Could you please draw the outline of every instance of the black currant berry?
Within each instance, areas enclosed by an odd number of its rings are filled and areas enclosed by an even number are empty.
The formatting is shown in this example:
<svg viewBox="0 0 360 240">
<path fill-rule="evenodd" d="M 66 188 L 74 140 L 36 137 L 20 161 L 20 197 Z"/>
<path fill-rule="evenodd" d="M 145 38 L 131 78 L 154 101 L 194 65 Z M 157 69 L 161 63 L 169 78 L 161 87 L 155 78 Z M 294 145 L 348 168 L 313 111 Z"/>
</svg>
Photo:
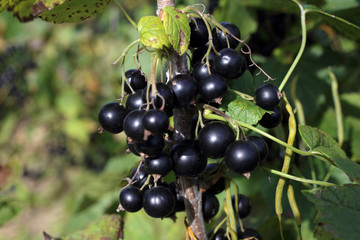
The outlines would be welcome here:
<svg viewBox="0 0 360 240">
<path fill-rule="evenodd" d="M 227 166 L 230 170 L 236 173 L 242 174 L 250 172 L 254 170 L 257 166 L 260 160 L 260 156 L 258 151 L 255 145 L 248 141 L 242 140 L 238 140 L 240 141 L 236 141 L 229 145 L 225 152 L 224 159 Z"/>
<path fill-rule="evenodd" d="M 163 103 L 163 98 L 165 101 L 165 111 L 170 117 L 172 114 L 173 105 L 174 99 L 174 95 L 171 89 L 165 83 L 159 82 L 156 84 L 156 88 L 158 93 L 155 97 L 153 101 L 155 108 L 159 109 L 162 107 Z M 143 92 L 142 98 L 145 103 L 148 102 L 147 99 L 147 88 L 145 88 Z M 152 93 L 152 86 L 151 84 L 149 90 L 148 94 L 149 94 L 148 98 L 149 102 L 151 102 L 153 98 Z M 159 94 L 160 95 L 162 96 L 160 98 Z"/>
<path fill-rule="evenodd" d="M 138 171 L 138 167 L 135 167 L 132 172 L 130 176 L 130 179 L 134 178 L 132 182 L 131 181 L 132 186 L 139 188 L 140 188 L 145 184 L 148 177 L 148 173 L 146 171 L 144 164 L 141 164 Z M 153 181 L 153 178 L 151 176 L 150 183 L 154 182 Z"/>
<path fill-rule="evenodd" d="M 139 152 L 137 152 L 137 150 L 135 148 L 135 142 L 127 137 L 127 142 L 128 150 L 135 155 L 140 156 Z"/>
<path fill-rule="evenodd" d="M 143 89 L 139 89 L 134 92 L 136 93 L 129 94 L 126 100 L 126 110 L 129 112 L 140 109 L 140 108 L 144 103 L 144 101 L 142 99 Z"/>
<path fill-rule="evenodd" d="M 212 30 L 213 42 L 216 50 L 220 51 L 219 50 L 230 47 L 230 48 L 234 49 L 239 45 L 239 41 L 237 40 L 233 37 L 234 36 L 239 39 L 241 38 L 240 30 L 239 30 L 237 26 L 231 23 L 226 22 L 222 22 L 221 25 L 227 29 L 233 36 L 231 36 L 230 34 L 226 34 L 221 30 L 217 27 L 216 27 Z M 228 47 L 228 43 L 229 41 L 229 45 Z"/>
<path fill-rule="evenodd" d="M 142 207 L 142 200 L 143 194 L 141 190 L 139 188 L 131 186 L 129 186 L 125 188 L 120 192 L 119 198 L 121 206 L 127 211 L 130 212 L 135 212 L 139 211 Z"/>
<path fill-rule="evenodd" d="M 140 142 L 144 141 L 144 129 L 142 123 L 142 118 L 145 113 L 145 110 L 134 110 L 127 114 L 127 115 L 124 120 L 123 124 L 123 128 L 126 135 L 134 141 Z"/>
<path fill-rule="evenodd" d="M 205 124 L 204 126 L 200 131 L 198 138 L 199 142 L 199 146 L 202 152 L 208 157 L 216 159 L 223 157 L 226 149 L 231 143 L 235 141 L 235 135 L 233 130 L 225 123 L 219 121 L 215 121 Z"/>
<path fill-rule="evenodd" d="M 180 75 L 176 75 L 168 84 L 169 88 L 173 91 L 175 98 L 174 105 L 177 107 L 184 107 L 188 105 L 196 96 L 198 92 L 198 90 L 197 83 L 193 77 L 189 75 L 182 74 Z"/>
<path fill-rule="evenodd" d="M 198 87 L 199 89 L 199 93 L 202 99 L 208 102 L 213 102 L 213 101 L 217 102 L 217 100 L 222 99 L 222 97 L 226 94 L 228 87 L 228 86 L 224 78 L 217 74 L 211 74 L 201 80 Z"/>
<path fill-rule="evenodd" d="M 145 75 L 143 74 L 141 70 L 133 69 L 131 69 L 125 72 L 125 76 L 130 84 L 130 85 L 134 91 L 145 88 L 147 84 L 146 81 Z M 124 90 L 127 93 L 131 93 L 131 90 L 128 85 L 125 81 Z"/>
<path fill-rule="evenodd" d="M 244 228 L 244 232 L 238 231 L 237 236 L 238 234 L 238 239 L 241 240 L 246 240 L 251 239 L 262 240 L 262 238 L 260 234 L 254 229 L 250 228 L 246 228 L 245 230 Z"/>
<path fill-rule="evenodd" d="M 199 62 L 201 62 L 202 58 L 204 57 L 208 50 L 209 45 L 205 45 L 205 46 L 200 47 L 194 50 L 193 55 L 192 53 L 191 65 L 194 66 Z M 211 49 L 209 55 L 209 60 L 210 64 L 212 63 L 216 56 L 215 52 Z M 206 60 L 207 59 L 204 59 L 204 63 Z"/>
<path fill-rule="evenodd" d="M 215 195 L 220 193 L 225 190 L 225 179 L 222 175 L 210 188 L 206 190 L 206 193 Z M 211 181 L 212 181 L 211 176 L 213 176 L 218 173 L 217 172 L 219 168 L 219 164 L 215 163 L 210 163 L 212 164 L 208 164 L 205 170 L 205 176 L 210 176 Z"/>
<path fill-rule="evenodd" d="M 255 96 L 254 96 L 256 104 L 262 108 L 268 110 L 273 110 L 279 103 L 282 96 L 279 90 L 276 86 L 266 83 L 268 84 L 264 84 L 257 88 L 255 92 Z"/>
<path fill-rule="evenodd" d="M 253 143 L 257 148 L 259 152 L 260 156 L 260 161 L 262 161 L 267 157 L 268 153 L 268 148 L 267 144 L 263 138 L 256 136 L 249 136 L 245 139 Z"/>
<path fill-rule="evenodd" d="M 175 205 L 174 211 L 176 212 L 180 212 L 185 210 L 185 208 L 184 197 L 182 196 L 181 195 L 179 190 L 175 181 L 170 183 L 170 188 L 173 193 L 175 197 L 176 202 Z"/>
<path fill-rule="evenodd" d="M 162 153 L 157 157 L 153 158 L 149 158 L 151 157 L 145 159 L 144 163 L 146 171 L 150 174 L 155 174 L 163 176 L 167 175 L 172 169 L 172 161 L 170 157 L 164 153 Z"/>
<path fill-rule="evenodd" d="M 146 213 L 150 216 L 156 218 L 163 218 L 167 216 L 172 213 L 175 206 L 175 199 L 173 194 L 169 188 L 162 186 L 156 186 L 158 187 L 153 187 L 145 191 L 145 192 L 143 196 L 143 207 Z"/>
<path fill-rule="evenodd" d="M 134 145 L 135 149 L 137 152 L 146 154 L 150 157 L 157 157 L 161 154 L 163 149 L 165 145 L 165 142 L 163 136 L 157 135 L 151 135 L 149 136 L 148 136 L 146 141 L 139 142 L 135 142 Z"/>
<path fill-rule="evenodd" d="M 126 118 L 127 113 L 126 109 L 118 103 L 116 102 L 112 102 L 104 105 L 100 110 L 98 114 L 98 118 L 99 122 L 103 129 L 109 132 L 114 134 L 119 133 L 123 131 L 123 123 L 125 116 Z"/>
<path fill-rule="evenodd" d="M 192 74 L 192 75 L 197 82 L 200 82 L 203 78 L 208 76 L 209 74 L 210 76 L 209 70 L 206 64 L 205 63 L 197 62 L 193 69 Z M 211 71 L 211 66 L 210 69 Z"/>
<path fill-rule="evenodd" d="M 244 66 L 242 65 L 247 65 L 246 60 L 242 55 L 242 54 L 233 49 L 229 48 L 225 48 L 225 49 L 220 50 L 218 55 L 215 57 L 213 66 L 214 70 L 214 72 L 220 75 L 225 78 L 230 79 L 235 79 L 239 77 L 243 74 Z"/>
<path fill-rule="evenodd" d="M 223 228 L 219 228 L 215 234 L 213 235 L 214 229 L 211 230 L 207 235 L 208 235 L 208 239 L 211 240 L 228 240 L 227 235 L 226 237 L 226 232 Z M 212 235 L 213 237 L 211 238 Z"/>
<path fill-rule="evenodd" d="M 209 194 L 204 193 L 202 196 L 202 207 L 204 220 L 207 222 L 217 214 L 219 210 L 219 202 L 215 195 Z"/>
<path fill-rule="evenodd" d="M 238 213 L 240 218 L 245 218 L 250 214 L 252 207 L 252 205 L 249 198 L 246 196 L 242 194 L 238 194 Z M 232 205 L 235 212 L 236 206 L 235 200 L 235 195 L 233 196 L 232 197 Z"/>
<path fill-rule="evenodd" d="M 186 140 L 181 142 L 174 145 L 171 150 L 171 157 L 173 161 L 173 171 L 179 176 L 195 176 L 200 173 L 206 168 L 207 162 L 207 158 L 200 150 L 197 143 L 189 140 Z"/>
<path fill-rule="evenodd" d="M 143 116 L 142 122 L 144 129 L 149 131 L 150 132 L 155 135 L 160 135 L 164 134 L 169 127 L 169 118 L 167 114 L 163 111 L 159 109 L 149 109 Z"/>
<path fill-rule="evenodd" d="M 274 112 L 270 114 L 269 113 L 265 113 L 262 118 L 259 122 L 260 125 L 266 128 L 273 128 L 280 124 L 280 123 L 282 120 L 282 113 L 279 107 L 275 107 L 272 111 Z"/>
<path fill-rule="evenodd" d="M 200 47 L 204 45 L 208 42 L 208 38 L 209 36 L 207 28 L 205 22 L 200 18 L 192 18 L 189 24 L 191 30 L 190 41 L 189 47 L 190 46 L 196 48 Z"/>
</svg>

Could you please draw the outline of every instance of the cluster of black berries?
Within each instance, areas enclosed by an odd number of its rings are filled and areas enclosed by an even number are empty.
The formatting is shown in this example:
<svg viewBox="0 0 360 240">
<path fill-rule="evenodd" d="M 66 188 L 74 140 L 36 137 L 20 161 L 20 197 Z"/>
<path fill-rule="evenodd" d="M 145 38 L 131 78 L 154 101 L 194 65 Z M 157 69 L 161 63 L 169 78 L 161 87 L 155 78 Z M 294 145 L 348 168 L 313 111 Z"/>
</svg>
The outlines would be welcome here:
<svg viewBox="0 0 360 240">
<path fill-rule="evenodd" d="M 235 196 L 236 195 L 232 196 L 232 206 L 235 212 L 236 208 L 238 211 L 237 213 L 239 218 L 243 219 L 247 217 L 251 213 L 252 205 L 250 200 L 247 196 L 242 194 L 238 194 L 236 200 Z M 240 229 L 240 226 L 237 230 L 237 235 L 238 239 L 255 239 L 262 240 L 261 236 L 255 229 L 251 228 Z M 213 228 L 208 234 L 208 236 L 209 240 L 227 240 L 229 239 L 226 234 L 226 230 L 222 228 L 219 228 L 215 233 Z M 236 206 L 236 202 L 237 204 L 237 209 Z"/>
</svg>

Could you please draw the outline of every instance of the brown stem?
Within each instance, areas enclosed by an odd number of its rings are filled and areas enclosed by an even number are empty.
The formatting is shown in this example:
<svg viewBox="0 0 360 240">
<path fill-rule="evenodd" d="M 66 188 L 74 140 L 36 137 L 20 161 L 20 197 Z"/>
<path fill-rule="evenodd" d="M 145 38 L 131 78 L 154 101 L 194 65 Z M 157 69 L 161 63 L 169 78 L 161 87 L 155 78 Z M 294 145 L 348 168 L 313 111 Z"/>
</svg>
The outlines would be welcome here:
<svg viewBox="0 0 360 240">
<path fill-rule="evenodd" d="M 191 229 L 197 240 L 207 240 L 206 231 L 202 211 L 201 193 L 198 184 L 198 177 L 179 177 L 181 192 L 183 193 L 185 200 L 185 205 L 188 221 Z M 175 141 L 191 138 L 191 123 L 193 112 L 190 106 L 183 108 L 177 108 L 173 110 L 174 115 L 175 137 Z M 174 51 L 169 50 L 169 58 L 167 62 L 167 67 L 172 70 L 168 72 L 168 77 L 169 79 L 178 74 L 188 74 L 188 71 L 186 54 L 180 56 Z M 157 0 L 158 7 L 157 14 L 159 14 L 160 10 L 168 6 L 175 7 L 175 0 Z"/>
</svg>

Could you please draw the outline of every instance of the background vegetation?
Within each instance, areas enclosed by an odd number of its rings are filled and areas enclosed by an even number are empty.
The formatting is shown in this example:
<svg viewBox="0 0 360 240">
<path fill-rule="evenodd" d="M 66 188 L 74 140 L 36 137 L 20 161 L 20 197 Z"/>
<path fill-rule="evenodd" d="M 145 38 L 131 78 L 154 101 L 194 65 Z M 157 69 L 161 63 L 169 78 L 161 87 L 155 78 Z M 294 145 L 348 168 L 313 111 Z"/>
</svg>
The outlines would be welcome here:
<svg viewBox="0 0 360 240">
<path fill-rule="evenodd" d="M 111 3 L 102 13 L 81 23 L 73 24 L 51 24 L 37 19 L 27 23 L 20 23 L 10 12 L 4 11 L 0 15 L 0 239 L 40 239 L 44 230 L 54 236 L 65 236 L 80 230 L 88 224 L 106 214 L 114 214 L 118 203 L 118 194 L 122 180 L 136 164 L 139 158 L 126 154 L 125 134 L 98 134 L 97 112 L 102 105 L 120 97 L 120 68 L 110 65 L 121 53 L 128 43 L 138 38 L 138 33 L 126 20 L 115 4 Z M 347 156 L 356 162 L 360 161 L 360 78 L 359 31 L 349 32 L 339 27 L 326 17 L 310 13 L 308 23 L 308 43 L 303 57 L 285 90 L 293 106 L 299 110 L 298 100 L 302 105 L 306 124 L 323 130 L 335 139 L 339 139 L 332 90 L 332 83 L 329 77 L 329 66 L 337 79 L 342 109 L 344 131 L 342 144 Z M 244 0 L 238 1 L 220 0 L 216 1 L 201 1 L 215 16 L 219 22 L 226 21 L 235 23 L 247 39 L 254 53 L 254 58 L 275 80 L 272 84 L 279 85 L 299 49 L 301 37 L 299 14 L 296 5 L 289 7 L 278 0 L 256 1 Z M 244 224 L 258 229 L 265 239 L 279 239 L 278 224 L 274 209 L 274 201 L 277 178 L 258 168 L 247 181 L 243 176 L 233 176 L 238 184 L 241 192 L 248 195 L 253 203 L 253 212 Z M 133 214 L 121 214 L 125 224 L 125 239 L 185 239 L 183 214 L 178 214 L 178 221 L 151 219 L 143 211 Z M 360 3 L 355 0 L 310 0 L 306 2 L 319 6 L 324 10 L 360 26 Z M 313 239 L 315 208 L 300 192 L 305 186 L 294 183 L 298 203 L 303 219 L 303 239 Z M 329 165 L 317 160 L 297 156 L 295 173 L 301 173 L 308 178 L 315 173 L 317 179 L 324 179 L 329 172 Z M 143 15 L 155 15 L 156 1 L 123 1 L 123 5 L 137 22 Z M 271 153 L 264 166 L 280 169 L 285 149 L 271 143 Z M 285 205 L 284 210 L 286 239 L 297 239 L 296 225 L 289 207 Z M 330 181 L 341 184 L 350 182 L 344 173 L 335 168 L 330 173 Z M 271 132 L 281 139 L 286 139 L 286 116 L 282 125 Z M 149 55 L 143 54 L 141 58 L 145 74 L 150 72 Z M 200 1 L 177 1 L 178 9 Z M 253 72 L 256 87 L 265 79 Z M 126 68 L 134 68 L 132 58 L 127 58 Z M 210 229 L 217 223 L 216 218 L 206 227 Z M 220 194 L 219 199 L 225 198 Z"/>
</svg>

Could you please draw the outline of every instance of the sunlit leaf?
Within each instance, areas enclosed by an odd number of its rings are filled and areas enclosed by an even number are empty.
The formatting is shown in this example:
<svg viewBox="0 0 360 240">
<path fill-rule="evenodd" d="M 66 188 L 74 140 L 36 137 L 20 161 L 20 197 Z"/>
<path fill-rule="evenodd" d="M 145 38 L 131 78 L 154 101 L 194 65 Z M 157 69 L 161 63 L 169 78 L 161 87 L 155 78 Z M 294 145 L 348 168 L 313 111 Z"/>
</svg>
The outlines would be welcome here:
<svg viewBox="0 0 360 240">
<path fill-rule="evenodd" d="M 144 16 L 139 20 L 138 25 L 138 30 L 140 34 L 140 40 L 142 44 L 148 47 L 151 47 L 155 49 L 162 49 L 165 47 L 170 47 L 170 42 L 168 37 L 166 34 L 163 23 L 161 21 L 158 17 L 154 16 Z"/>
</svg>

